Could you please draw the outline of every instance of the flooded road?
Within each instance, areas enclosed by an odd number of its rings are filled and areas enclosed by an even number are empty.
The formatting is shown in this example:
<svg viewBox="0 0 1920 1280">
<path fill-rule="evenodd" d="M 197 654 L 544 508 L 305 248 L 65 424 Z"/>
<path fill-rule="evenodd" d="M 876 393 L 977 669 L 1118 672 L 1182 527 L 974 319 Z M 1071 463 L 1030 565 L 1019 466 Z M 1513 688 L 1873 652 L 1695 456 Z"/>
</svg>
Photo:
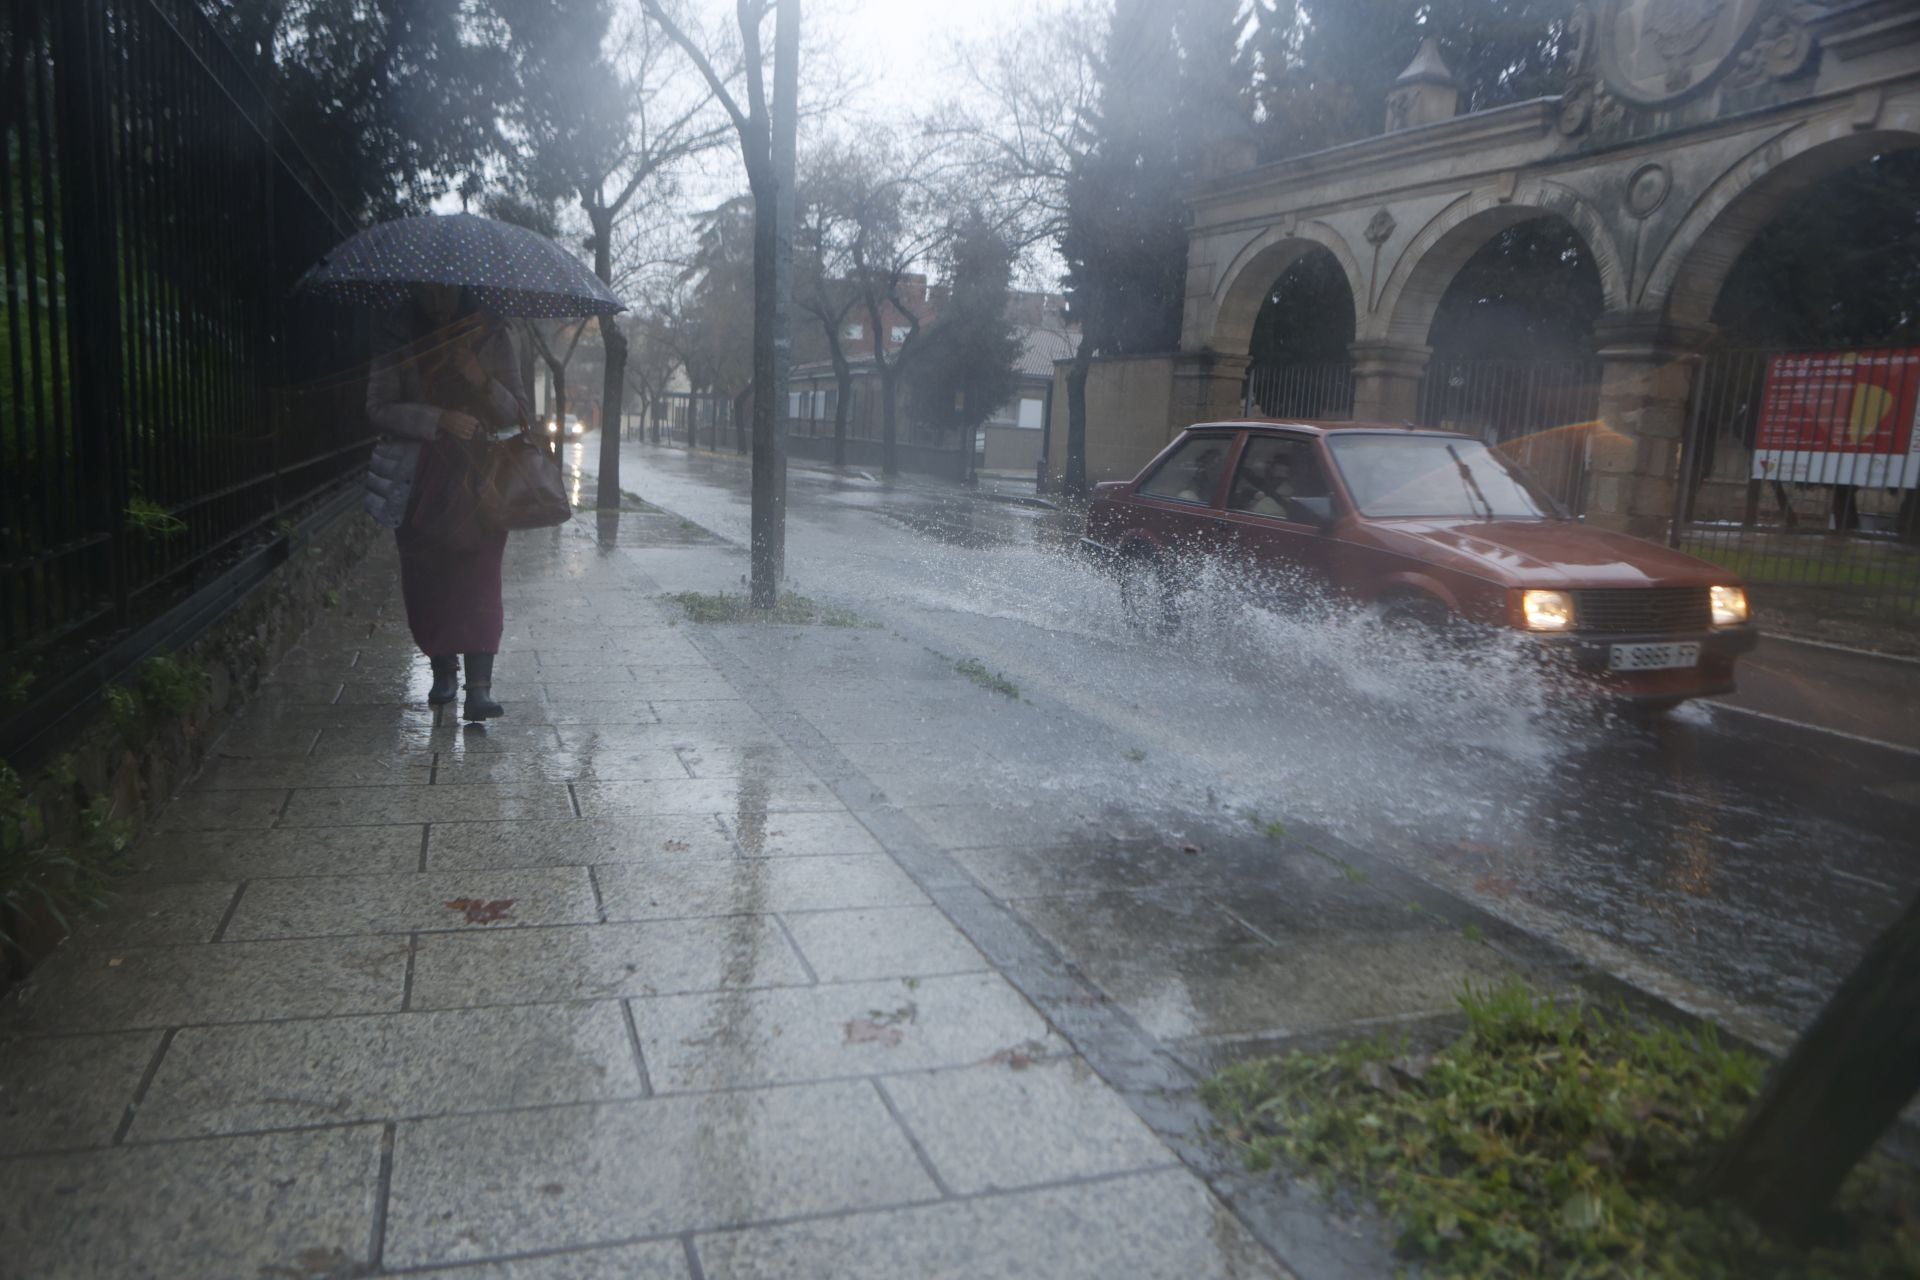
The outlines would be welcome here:
<svg viewBox="0 0 1920 1280">
<path fill-rule="evenodd" d="M 1559 687 L 1518 654 L 1437 655 L 1349 615 L 1306 617 L 1253 606 L 1229 585 L 1203 586 L 1178 633 L 1146 636 L 1127 626 L 1114 586 L 1068 552 L 1073 534 L 1049 511 L 910 479 L 895 485 L 795 468 L 789 478 L 788 587 L 855 613 L 946 659 L 975 662 L 1050 714 L 1021 720 L 1017 734 L 968 725 L 915 770 L 901 762 L 887 784 L 902 804 L 993 804 L 1017 836 L 1022 814 L 1080 814 L 1099 830 L 1167 841 L 1230 828 L 1318 832 L 1386 859 L 1687 1005 L 1750 1021 L 1750 1032 L 1802 1026 L 1874 933 L 1920 885 L 1913 833 L 1920 807 L 1914 755 L 1697 703 L 1652 724 L 1621 720 Z M 623 465 L 624 488 L 741 546 L 748 529 L 746 461 L 630 444 Z M 864 699 L 855 669 L 840 687 L 815 693 L 817 706 L 887 743 L 926 712 Z M 744 556 L 732 549 L 660 553 L 649 569 L 667 589 L 715 589 L 715 556 L 731 555 L 730 575 L 745 574 Z M 591 469 L 596 439 L 569 460 Z"/>
</svg>

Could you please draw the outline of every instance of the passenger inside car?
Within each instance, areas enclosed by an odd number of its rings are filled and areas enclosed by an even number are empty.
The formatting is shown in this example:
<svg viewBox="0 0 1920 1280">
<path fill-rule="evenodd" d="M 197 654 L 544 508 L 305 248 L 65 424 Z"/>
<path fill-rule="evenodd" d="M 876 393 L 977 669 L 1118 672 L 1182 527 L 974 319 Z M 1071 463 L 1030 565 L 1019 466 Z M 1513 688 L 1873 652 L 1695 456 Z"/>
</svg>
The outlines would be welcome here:
<svg viewBox="0 0 1920 1280">
<path fill-rule="evenodd" d="M 1257 438 L 1250 440 L 1229 496 L 1230 509 L 1281 519 L 1298 519 L 1294 499 L 1327 497 L 1329 492 L 1326 480 L 1308 442 L 1282 438 Z"/>
</svg>

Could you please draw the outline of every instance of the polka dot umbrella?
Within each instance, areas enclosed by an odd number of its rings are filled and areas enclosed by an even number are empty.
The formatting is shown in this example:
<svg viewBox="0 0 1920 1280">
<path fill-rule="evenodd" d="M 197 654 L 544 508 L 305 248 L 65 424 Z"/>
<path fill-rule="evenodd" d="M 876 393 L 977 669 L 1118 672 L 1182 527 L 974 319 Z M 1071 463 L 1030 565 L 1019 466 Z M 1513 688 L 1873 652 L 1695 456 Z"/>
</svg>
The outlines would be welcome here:
<svg viewBox="0 0 1920 1280">
<path fill-rule="evenodd" d="M 402 218 L 372 226 L 336 246 L 296 283 L 296 290 L 340 302 L 395 310 L 408 301 L 415 286 L 423 284 L 457 285 L 471 290 L 481 304 L 499 315 L 554 318 L 615 314 L 626 306 L 579 260 L 546 237 L 511 224 L 466 213 Z"/>
</svg>

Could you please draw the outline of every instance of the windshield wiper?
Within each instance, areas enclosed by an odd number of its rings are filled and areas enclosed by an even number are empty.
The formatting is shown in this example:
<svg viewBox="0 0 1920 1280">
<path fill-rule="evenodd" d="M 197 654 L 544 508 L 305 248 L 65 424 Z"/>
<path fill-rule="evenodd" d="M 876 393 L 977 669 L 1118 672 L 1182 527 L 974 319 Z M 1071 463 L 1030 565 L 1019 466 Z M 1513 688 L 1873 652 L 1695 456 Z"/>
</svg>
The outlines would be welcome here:
<svg viewBox="0 0 1920 1280">
<path fill-rule="evenodd" d="M 1462 459 L 1453 445 L 1447 444 L 1444 448 L 1455 463 L 1459 475 L 1471 499 L 1477 500 L 1484 511 L 1484 518 L 1492 520 L 1494 516 L 1493 508 L 1481 489 L 1467 464 Z"/>
</svg>

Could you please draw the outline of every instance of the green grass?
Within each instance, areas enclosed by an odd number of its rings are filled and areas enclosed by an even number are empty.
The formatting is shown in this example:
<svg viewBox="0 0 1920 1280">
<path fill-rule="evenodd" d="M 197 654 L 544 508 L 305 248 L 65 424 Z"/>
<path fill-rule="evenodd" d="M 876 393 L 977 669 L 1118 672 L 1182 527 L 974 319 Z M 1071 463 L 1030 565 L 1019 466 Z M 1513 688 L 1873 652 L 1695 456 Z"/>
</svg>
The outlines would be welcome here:
<svg viewBox="0 0 1920 1280">
<path fill-rule="evenodd" d="M 83 812 L 72 844 L 63 846 L 50 841 L 41 808 L 16 772 L 0 761 L 0 908 L 0 944 L 13 944 L 7 925 L 15 915 L 30 916 L 43 911 L 64 929 L 70 927 L 70 913 L 98 907 L 107 900 L 113 875 L 122 868 L 132 825 L 114 816 L 109 799 L 96 798 Z M 52 776 L 59 785 L 57 770 L 70 768 L 63 762 Z"/>
<path fill-rule="evenodd" d="M 1752 584 L 1774 583 L 1913 590 L 1920 587 L 1920 557 L 1885 544 L 1861 545 L 1807 537 L 1807 556 L 1783 550 L 1725 546 L 1710 538 L 1683 539 L 1680 550 L 1723 567 Z"/>
<path fill-rule="evenodd" d="M 860 617 L 849 610 L 822 604 L 800 595 L 789 593 L 781 594 L 771 610 L 754 609 L 745 594 L 682 592 L 665 597 L 681 606 L 687 618 L 693 622 L 714 624 L 767 622 L 779 624 L 854 627 L 865 625 Z"/>
<path fill-rule="evenodd" d="M 978 686 L 1012 699 L 1018 699 L 1020 695 L 1019 687 L 1000 673 L 992 671 L 976 659 L 969 658 L 954 663 L 954 670 Z"/>
<path fill-rule="evenodd" d="M 1712 1033 L 1637 1026 L 1623 1013 L 1539 1002 L 1518 983 L 1461 996 L 1467 1031 L 1436 1054 L 1416 1054 L 1385 1040 L 1353 1043 L 1328 1052 L 1252 1060 L 1229 1067 L 1202 1089 L 1224 1132 L 1255 1169 L 1281 1168 L 1372 1199 L 1393 1223 L 1400 1253 L 1426 1275 L 1503 1280 L 1536 1277 L 1737 1280 L 1920 1276 L 1920 1225 L 1914 1172 L 1874 1158 L 1850 1180 L 1839 1205 L 1855 1235 L 1845 1246 L 1802 1252 L 1771 1242 L 1739 1213 L 1723 1205 L 1687 1206 L 1679 1194 L 1707 1154 L 1728 1136 L 1757 1094 L 1766 1066 L 1753 1055 L 1720 1045 Z"/>
</svg>

